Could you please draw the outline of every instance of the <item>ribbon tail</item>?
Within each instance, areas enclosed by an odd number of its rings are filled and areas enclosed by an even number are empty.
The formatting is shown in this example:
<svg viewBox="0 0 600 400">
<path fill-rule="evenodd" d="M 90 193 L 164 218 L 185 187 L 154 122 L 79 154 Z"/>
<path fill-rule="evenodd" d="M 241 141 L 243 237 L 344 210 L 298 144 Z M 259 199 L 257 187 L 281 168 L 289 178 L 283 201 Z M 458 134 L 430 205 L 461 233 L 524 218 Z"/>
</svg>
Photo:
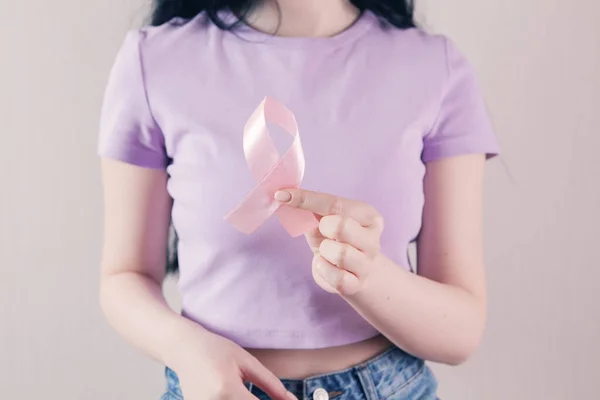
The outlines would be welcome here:
<svg viewBox="0 0 600 400">
<path fill-rule="evenodd" d="M 240 204 L 224 217 L 227 222 L 243 233 L 250 234 L 260 227 L 268 218 L 270 218 L 277 209 L 278 205 L 275 201 L 262 190 L 253 190 Z"/>
</svg>

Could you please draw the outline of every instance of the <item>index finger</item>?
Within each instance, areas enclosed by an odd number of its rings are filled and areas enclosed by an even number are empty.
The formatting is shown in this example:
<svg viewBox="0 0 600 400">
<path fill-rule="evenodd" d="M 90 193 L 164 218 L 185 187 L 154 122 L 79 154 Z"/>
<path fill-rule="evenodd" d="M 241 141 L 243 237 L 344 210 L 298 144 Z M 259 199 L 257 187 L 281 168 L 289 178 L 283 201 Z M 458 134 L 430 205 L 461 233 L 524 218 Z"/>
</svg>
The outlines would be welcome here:
<svg viewBox="0 0 600 400">
<path fill-rule="evenodd" d="M 380 218 L 379 213 L 370 205 L 363 202 L 347 199 L 329 194 L 311 191 L 298 188 L 291 188 L 278 191 L 275 195 L 275 198 L 282 203 L 301 209 L 309 211 L 321 216 L 335 215 L 339 215 L 351 218 L 358 222 L 361 226 L 368 227 L 378 224 Z"/>
<path fill-rule="evenodd" d="M 286 389 L 282 381 L 278 378 L 253 356 L 249 355 L 245 359 L 244 363 L 241 367 L 244 379 L 250 381 L 264 391 L 268 396 L 274 400 L 298 400 L 295 396 Z"/>
</svg>

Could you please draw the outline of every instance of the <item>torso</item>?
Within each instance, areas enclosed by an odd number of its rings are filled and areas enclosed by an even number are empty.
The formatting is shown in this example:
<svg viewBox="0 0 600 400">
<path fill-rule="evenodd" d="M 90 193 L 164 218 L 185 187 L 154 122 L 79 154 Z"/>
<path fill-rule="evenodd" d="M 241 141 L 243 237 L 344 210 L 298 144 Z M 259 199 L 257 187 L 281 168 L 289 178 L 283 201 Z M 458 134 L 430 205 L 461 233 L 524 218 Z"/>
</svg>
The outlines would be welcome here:
<svg viewBox="0 0 600 400">
<path fill-rule="evenodd" d="M 409 270 L 408 245 L 419 233 L 423 200 L 422 180 L 426 169 L 421 158 L 423 137 L 434 123 L 446 75 L 444 40 L 418 31 L 382 30 L 373 15 L 367 14 L 347 31 L 332 39 L 261 38 L 240 37 L 203 23 L 201 17 L 186 24 L 151 28 L 145 35 L 141 47 L 149 105 L 164 137 L 166 151 L 170 159 L 168 189 L 174 200 L 173 223 L 179 235 L 180 286 L 184 316 L 246 348 L 277 350 L 251 350 L 269 367 L 284 377 L 299 377 L 351 366 L 384 350 L 390 344 L 341 297 L 325 292 L 314 283 L 311 271 L 312 254 L 303 237 L 291 238 L 273 217 L 251 235 L 240 233 L 222 219 L 256 185 L 247 168 L 242 147 L 242 133 L 246 120 L 266 95 L 284 104 L 296 115 L 307 164 L 302 187 L 370 203 L 378 209 L 388 223 L 381 239 L 382 251 L 392 260 Z"/>
<path fill-rule="evenodd" d="M 393 344 L 381 334 L 371 339 L 347 345 L 321 349 L 297 350 L 271 349 L 246 349 L 264 365 L 277 376 L 284 379 L 304 379 L 310 377 L 344 370 L 362 363 L 382 353 Z"/>
</svg>

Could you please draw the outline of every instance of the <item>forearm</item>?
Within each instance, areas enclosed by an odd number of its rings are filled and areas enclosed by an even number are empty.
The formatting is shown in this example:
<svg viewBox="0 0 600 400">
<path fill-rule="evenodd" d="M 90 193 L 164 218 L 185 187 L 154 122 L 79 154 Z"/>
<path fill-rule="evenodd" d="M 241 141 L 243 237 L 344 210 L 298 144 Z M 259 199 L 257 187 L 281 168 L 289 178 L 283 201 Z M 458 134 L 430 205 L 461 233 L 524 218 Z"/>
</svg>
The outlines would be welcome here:
<svg viewBox="0 0 600 400">
<path fill-rule="evenodd" d="M 407 352 L 424 359 L 454 365 L 463 362 L 477 347 L 483 333 L 485 321 L 485 301 L 476 297 L 464 289 L 439 283 L 411 273 L 383 256 L 379 256 L 362 290 L 354 295 L 344 297 L 361 315 L 390 340 Z"/>
<path fill-rule="evenodd" d="M 188 334 L 197 334 L 201 327 L 172 311 L 166 302 L 162 293 L 161 285 L 149 277 L 139 273 L 131 272 L 126 272 L 107 275 L 103 275 L 101 283 L 100 294 L 101 305 L 104 313 L 111 326 L 130 343 L 155 359 L 168 365 L 177 351 L 177 344 Z"/>
</svg>

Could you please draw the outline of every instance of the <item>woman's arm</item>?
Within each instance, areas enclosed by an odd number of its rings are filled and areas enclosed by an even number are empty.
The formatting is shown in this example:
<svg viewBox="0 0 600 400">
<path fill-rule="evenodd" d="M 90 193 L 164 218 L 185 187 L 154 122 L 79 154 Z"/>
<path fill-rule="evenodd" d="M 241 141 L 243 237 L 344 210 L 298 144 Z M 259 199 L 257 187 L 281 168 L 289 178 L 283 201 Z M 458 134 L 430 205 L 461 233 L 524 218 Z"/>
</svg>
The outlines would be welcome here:
<svg viewBox="0 0 600 400">
<path fill-rule="evenodd" d="M 416 356 L 433 361 L 450 364 L 459 364 L 469 357 L 480 342 L 485 325 L 486 299 L 483 259 L 482 228 L 482 187 L 484 171 L 484 155 L 469 155 L 444 159 L 428 163 L 425 181 L 425 202 L 422 228 L 418 242 L 418 276 L 410 273 L 378 252 L 379 236 L 383 227 L 381 218 L 373 208 L 366 204 L 296 189 L 286 190 L 292 193 L 291 205 L 310 210 L 324 216 L 321 220 L 318 234 L 311 233 L 307 236 L 315 254 L 313 268 L 316 281 L 327 290 L 341 294 L 363 317 L 399 347 Z"/>
<path fill-rule="evenodd" d="M 484 165 L 484 156 L 466 156 L 440 160 L 428 164 L 424 183 L 425 199 L 422 228 L 418 241 L 417 264 L 418 275 L 411 274 L 383 256 L 377 258 L 370 275 L 361 291 L 346 298 L 351 305 L 393 342 L 408 352 L 428 360 L 450 364 L 463 363 L 479 345 L 485 325 L 486 305 L 482 234 L 482 188 Z"/>
<path fill-rule="evenodd" d="M 100 295 L 102 308 L 110 324 L 133 345 L 175 370 L 179 377 L 185 398 L 192 400 L 208 398 L 221 399 L 229 398 L 250 400 L 255 398 L 243 385 L 244 381 L 252 382 L 268 393 L 271 398 L 280 400 L 296 398 L 287 392 L 281 381 L 255 358 L 236 344 L 224 338 L 209 332 L 199 325 L 173 312 L 166 303 L 161 290 L 165 272 L 167 239 L 172 201 L 166 190 L 167 174 L 162 170 L 153 170 L 106 159 L 102 163 L 105 210 L 105 223 Z"/>
<path fill-rule="evenodd" d="M 138 167 L 120 162 L 104 159 L 102 163 L 104 194 L 104 242 L 102 258 L 100 297 L 102 308 L 110 324 L 129 342 L 154 358 L 167 364 L 178 342 L 178 333 L 183 334 L 189 329 L 196 330 L 200 329 L 170 309 L 162 295 L 162 283 L 165 275 L 166 249 L 170 220 L 171 200 L 166 189 L 167 176 L 165 171 Z"/>
</svg>

